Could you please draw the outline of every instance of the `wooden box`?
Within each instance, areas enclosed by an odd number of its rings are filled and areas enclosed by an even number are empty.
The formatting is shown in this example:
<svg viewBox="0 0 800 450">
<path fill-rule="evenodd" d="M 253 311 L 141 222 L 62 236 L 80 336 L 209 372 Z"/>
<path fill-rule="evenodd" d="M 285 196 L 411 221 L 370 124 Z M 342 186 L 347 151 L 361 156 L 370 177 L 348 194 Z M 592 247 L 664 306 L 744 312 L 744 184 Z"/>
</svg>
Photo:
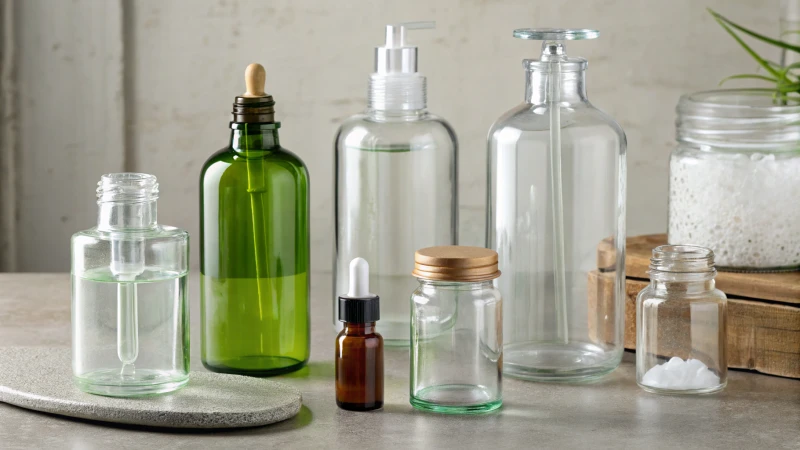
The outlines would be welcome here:
<svg viewBox="0 0 800 450">
<path fill-rule="evenodd" d="M 800 379 L 800 272 L 766 273 L 745 273 L 717 272 L 716 287 L 725 292 L 729 300 L 727 334 L 728 364 L 730 368 L 749 369 L 764 373 Z M 653 248 L 666 243 L 666 235 L 649 235 L 628 238 L 626 248 L 626 285 L 624 346 L 628 349 L 636 349 L 636 309 L 635 302 L 637 294 L 649 284 L 648 267 Z M 613 292 L 613 275 L 599 270 L 589 274 L 590 310 L 602 308 L 610 312 L 613 307 L 611 296 Z M 608 267 L 607 261 L 613 260 L 614 250 L 610 241 L 602 241 L 598 247 L 598 268 Z"/>
</svg>

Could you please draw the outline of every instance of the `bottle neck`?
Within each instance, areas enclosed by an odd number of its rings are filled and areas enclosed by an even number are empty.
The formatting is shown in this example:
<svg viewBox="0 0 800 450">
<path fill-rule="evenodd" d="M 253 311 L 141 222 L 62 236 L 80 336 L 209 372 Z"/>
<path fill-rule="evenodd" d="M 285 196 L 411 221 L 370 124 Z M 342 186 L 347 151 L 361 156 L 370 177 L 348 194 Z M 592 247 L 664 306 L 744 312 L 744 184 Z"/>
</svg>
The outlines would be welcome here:
<svg viewBox="0 0 800 450">
<path fill-rule="evenodd" d="M 649 271 L 652 287 L 656 291 L 679 294 L 700 294 L 714 290 L 716 270 L 714 264 L 714 255 L 712 251 L 706 248 L 686 245 L 665 245 L 654 248 Z"/>
<path fill-rule="evenodd" d="M 390 122 L 395 121 L 400 122 L 420 120 L 429 114 L 426 109 L 410 110 L 389 110 L 367 109 L 367 116 L 373 120 L 383 122 Z"/>
<path fill-rule="evenodd" d="M 376 322 L 358 323 L 344 322 L 344 334 L 352 336 L 360 336 L 372 334 L 375 334 Z"/>
<path fill-rule="evenodd" d="M 525 102 L 532 104 L 541 104 L 552 103 L 571 104 L 588 102 L 585 86 L 585 73 L 586 61 L 581 59 L 558 63 L 533 60 L 525 60 L 523 65 L 526 69 L 526 79 Z"/>
<path fill-rule="evenodd" d="M 154 229 L 157 225 L 157 209 L 158 185 L 154 176 L 146 174 L 129 173 L 105 174 L 98 183 L 97 193 L 98 203 L 98 231 L 132 231 Z"/>
<path fill-rule="evenodd" d="M 270 123 L 240 123 L 232 122 L 231 127 L 230 148 L 236 152 L 250 156 L 257 156 L 266 152 L 274 151 L 280 147 L 278 130 L 280 127 L 280 122 Z"/>
</svg>

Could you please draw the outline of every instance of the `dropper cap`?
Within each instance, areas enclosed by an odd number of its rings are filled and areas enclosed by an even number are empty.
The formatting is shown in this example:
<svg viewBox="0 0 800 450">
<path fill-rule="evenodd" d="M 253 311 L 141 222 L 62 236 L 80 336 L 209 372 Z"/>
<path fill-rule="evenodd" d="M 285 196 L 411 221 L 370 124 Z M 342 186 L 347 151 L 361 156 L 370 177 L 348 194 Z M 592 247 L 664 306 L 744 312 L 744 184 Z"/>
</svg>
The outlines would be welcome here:
<svg viewBox="0 0 800 450">
<path fill-rule="evenodd" d="M 406 41 L 407 30 L 416 29 L 431 29 L 435 27 L 435 22 L 409 22 L 387 25 L 385 32 L 385 44 L 375 48 L 375 72 L 370 76 L 369 99 L 369 108 L 375 110 L 417 110 L 426 108 L 426 78 L 417 72 L 417 64 L 418 50 L 416 46 L 409 45 Z"/>
<path fill-rule="evenodd" d="M 361 324 L 374 322 L 380 319 L 380 315 L 379 296 L 369 292 L 369 263 L 364 259 L 359 257 L 352 260 L 350 264 L 350 285 L 348 293 L 344 296 L 340 296 L 338 300 L 339 320 L 343 322 Z"/>
<path fill-rule="evenodd" d="M 266 72 L 263 66 L 256 63 L 249 64 L 245 71 L 245 80 L 246 92 L 236 97 L 233 105 L 232 118 L 232 123 L 274 123 L 274 107 L 275 103 L 272 96 L 265 92 Z"/>
</svg>

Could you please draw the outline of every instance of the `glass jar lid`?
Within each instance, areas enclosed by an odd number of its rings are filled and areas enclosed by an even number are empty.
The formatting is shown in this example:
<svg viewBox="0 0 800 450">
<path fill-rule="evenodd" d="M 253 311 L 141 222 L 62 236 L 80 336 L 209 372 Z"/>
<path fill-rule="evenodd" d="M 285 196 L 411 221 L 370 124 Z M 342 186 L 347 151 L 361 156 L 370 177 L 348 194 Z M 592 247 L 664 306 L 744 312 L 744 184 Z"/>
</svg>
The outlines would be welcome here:
<svg viewBox="0 0 800 450">
<path fill-rule="evenodd" d="M 493 250 L 480 247 L 462 246 L 437 246 L 420 249 L 415 254 L 415 268 L 412 275 L 421 279 L 437 281 L 470 282 L 488 281 L 499 277 L 501 273 L 498 269 L 498 254 Z"/>
</svg>

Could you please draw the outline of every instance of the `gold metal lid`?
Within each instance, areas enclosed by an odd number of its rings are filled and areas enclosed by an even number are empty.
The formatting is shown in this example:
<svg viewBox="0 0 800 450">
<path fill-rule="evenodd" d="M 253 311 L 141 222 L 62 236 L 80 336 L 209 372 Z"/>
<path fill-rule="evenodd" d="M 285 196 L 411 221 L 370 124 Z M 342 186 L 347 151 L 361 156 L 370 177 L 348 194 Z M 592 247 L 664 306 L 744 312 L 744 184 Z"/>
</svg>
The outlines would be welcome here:
<svg viewBox="0 0 800 450">
<path fill-rule="evenodd" d="M 494 251 L 486 248 L 466 246 L 437 246 L 420 249 L 415 254 L 415 268 L 412 275 L 418 278 L 438 281 L 475 282 L 492 280 L 499 277 L 501 273 L 498 269 L 498 254 Z"/>
</svg>

